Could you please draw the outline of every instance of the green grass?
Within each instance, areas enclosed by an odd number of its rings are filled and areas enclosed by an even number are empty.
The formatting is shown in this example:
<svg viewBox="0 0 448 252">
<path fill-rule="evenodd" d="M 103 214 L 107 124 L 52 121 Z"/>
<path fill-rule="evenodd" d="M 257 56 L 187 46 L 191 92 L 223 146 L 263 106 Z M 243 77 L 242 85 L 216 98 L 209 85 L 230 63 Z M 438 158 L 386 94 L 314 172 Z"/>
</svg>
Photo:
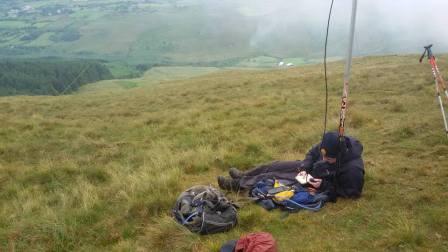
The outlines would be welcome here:
<svg viewBox="0 0 448 252">
<path fill-rule="evenodd" d="M 259 56 L 257 57 L 245 59 L 241 61 L 237 64 L 237 66 L 242 67 L 259 67 L 272 68 L 277 66 L 279 62 L 279 59 L 271 57 L 263 56 Z"/>
<path fill-rule="evenodd" d="M 175 223 L 170 216 L 170 210 L 178 194 L 192 185 L 203 184 L 217 185 L 215 177 L 234 165 L 244 169 L 273 160 L 300 160 L 311 145 L 319 140 L 322 129 L 324 98 L 322 65 L 315 65 L 281 70 L 259 71 L 228 70 L 183 80 L 154 82 L 147 76 L 141 79 L 111 81 L 123 87 L 107 89 L 103 86 L 91 91 L 86 89 L 78 94 L 56 97 L 0 97 L 0 137 L 0 250 L 33 251 L 217 251 L 224 242 L 250 232 L 261 231 L 271 232 L 277 240 L 280 251 L 385 251 L 444 251 L 448 249 L 447 186 L 448 146 L 439 109 L 434 96 L 434 86 L 429 65 L 416 62 L 417 55 L 355 59 L 350 87 L 347 133 L 361 139 L 365 149 L 366 181 L 363 198 L 356 200 L 340 200 L 335 204 L 328 204 L 319 213 L 301 212 L 284 217 L 280 211 L 268 212 L 246 200 L 242 195 L 228 194 L 240 204 L 239 225 L 228 233 L 205 236 L 193 235 Z M 334 129 L 337 123 L 344 65 L 333 61 L 329 66 L 329 128 Z M 448 57 L 439 57 L 440 68 L 447 77 Z"/>
<path fill-rule="evenodd" d="M 0 28 L 3 29 L 12 29 L 23 28 L 28 26 L 27 22 L 12 20 L 7 20 L 9 21 L 4 21 L 0 22 Z"/>
<path fill-rule="evenodd" d="M 142 78 L 146 81 L 143 83 L 161 81 L 166 81 L 180 79 L 184 79 L 202 75 L 208 74 L 222 70 L 215 67 L 193 67 L 185 66 L 183 67 L 155 67 L 146 72 Z"/>
<path fill-rule="evenodd" d="M 136 67 L 131 66 L 125 62 L 119 61 L 113 61 L 115 62 L 110 62 L 106 63 L 106 65 L 109 69 L 114 77 L 118 79 L 125 78 L 129 78 L 132 76 L 139 76 L 141 73 L 134 68 Z"/>
<path fill-rule="evenodd" d="M 32 46 L 47 46 L 52 44 L 52 40 L 51 42 L 50 37 L 55 33 L 47 32 L 49 33 L 45 33 L 39 36 L 40 37 L 34 40 L 30 43 L 27 45 Z"/>
<path fill-rule="evenodd" d="M 224 70 L 224 69 L 212 67 L 207 67 L 173 66 L 171 67 L 154 67 L 144 73 L 142 77 L 135 79 L 130 79 L 110 80 L 102 81 L 85 86 L 80 90 L 82 93 L 89 92 L 109 92 L 120 91 L 123 89 L 129 89 L 141 86 L 147 86 L 151 85 L 153 86 L 161 83 L 169 85 L 168 81 L 179 80 L 190 78 L 197 76 L 205 75 Z M 128 65 L 120 62 L 111 62 L 106 65 L 111 69 L 112 74 L 117 77 L 124 76 L 131 74 L 135 75 L 139 75 L 139 73 Z"/>
</svg>

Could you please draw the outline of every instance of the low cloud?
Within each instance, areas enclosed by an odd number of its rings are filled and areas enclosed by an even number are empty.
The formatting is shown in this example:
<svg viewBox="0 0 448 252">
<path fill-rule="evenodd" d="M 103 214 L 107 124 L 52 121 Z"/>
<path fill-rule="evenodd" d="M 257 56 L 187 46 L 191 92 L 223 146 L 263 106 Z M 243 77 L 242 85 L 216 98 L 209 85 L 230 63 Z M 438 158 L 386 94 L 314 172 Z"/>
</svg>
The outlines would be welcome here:
<svg viewBox="0 0 448 252">
<path fill-rule="evenodd" d="M 434 43 L 434 52 L 448 52 L 448 33 L 445 28 L 448 23 L 448 0 L 429 0 L 421 1 L 399 0 L 359 0 L 358 4 L 357 23 L 355 43 L 355 55 L 361 55 L 403 53 L 420 53 L 424 45 Z M 227 9 L 238 10 L 240 14 L 248 17 L 251 21 L 256 23 L 255 28 L 250 36 L 249 42 L 250 46 L 261 51 L 266 51 L 277 56 L 293 56 L 320 57 L 324 42 L 327 17 L 331 1 L 301 0 L 294 1 L 288 0 L 229 0 L 227 1 L 219 1 L 220 6 L 225 5 Z M 352 0 L 335 0 L 330 32 L 329 49 L 330 56 L 340 56 L 345 55 L 351 11 Z M 210 7 L 216 7 L 218 1 L 207 0 L 204 4 Z"/>
</svg>

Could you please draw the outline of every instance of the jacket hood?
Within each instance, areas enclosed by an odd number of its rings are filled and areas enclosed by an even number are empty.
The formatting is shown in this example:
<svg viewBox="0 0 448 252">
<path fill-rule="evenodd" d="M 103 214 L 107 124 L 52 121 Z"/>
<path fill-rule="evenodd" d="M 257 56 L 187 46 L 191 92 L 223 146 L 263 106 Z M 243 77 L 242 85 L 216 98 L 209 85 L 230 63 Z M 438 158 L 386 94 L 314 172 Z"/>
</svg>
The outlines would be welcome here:
<svg viewBox="0 0 448 252">
<path fill-rule="evenodd" d="M 360 141 L 352 137 L 346 137 L 350 140 L 348 141 L 347 142 L 347 151 L 344 155 L 342 159 L 343 164 L 344 163 L 357 159 L 361 158 L 361 157 L 363 150 L 363 146 L 360 142 Z"/>
</svg>

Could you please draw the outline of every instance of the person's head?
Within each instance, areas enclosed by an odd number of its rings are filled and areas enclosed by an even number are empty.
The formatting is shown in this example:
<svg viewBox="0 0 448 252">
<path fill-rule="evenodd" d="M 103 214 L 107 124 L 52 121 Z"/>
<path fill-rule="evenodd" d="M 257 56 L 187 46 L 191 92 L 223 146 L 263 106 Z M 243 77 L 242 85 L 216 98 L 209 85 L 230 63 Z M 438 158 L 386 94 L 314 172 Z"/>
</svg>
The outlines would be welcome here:
<svg viewBox="0 0 448 252">
<path fill-rule="evenodd" d="M 325 149 L 321 149 L 322 160 L 323 160 L 331 164 L 332 164 L 336 163 L 337 159 L 337 157 L 331 157 L 326 155 Z"/>
<path fill-rule="evenodd" d="M 337 132 L 327 132 L 324 136 L 321 143 L 320 150 L 322 157 L 323 160 L 328 162 L 328 163 L 332 164 L 336 163 L 340 148 L 339 136 Z"/>
</svg>

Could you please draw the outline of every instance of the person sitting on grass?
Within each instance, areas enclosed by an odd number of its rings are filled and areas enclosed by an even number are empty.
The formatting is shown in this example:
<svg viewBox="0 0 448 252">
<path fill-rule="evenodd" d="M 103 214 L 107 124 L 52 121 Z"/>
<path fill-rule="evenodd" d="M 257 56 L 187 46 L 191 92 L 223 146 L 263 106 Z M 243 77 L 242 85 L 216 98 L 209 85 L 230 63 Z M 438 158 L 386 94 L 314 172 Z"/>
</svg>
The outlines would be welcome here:
<svg viewBox="0 0 448 252">
<path fill-rule="evenodd" d="M 337 197 L 352 198 L 359 198 L 362 192 L 364 181 L 364 163 L 362 159 L 363 145 L 354 137 L 345 136 L 341 144 L 337 132 L 329 132 L 324 135 L 322 142 L 313 146 L 306 155 L 305 160 L 291 161 L 275 161 L 271 163 L 258 166 L 247 171 L 241 171 L 236 168 L 230 168 L 229 173 L 230 177 L 218 176 L 218 184 L 221 189 L 235 191 L 250 189 L 259 181 L 266 179 L 278 179 L 297 182 L 296 178 L 300 173 L 300 176 L 305 176 L 311 175 L 311 179 L 306 180 L 309 192 L 326 192 L 330 201 L 335 201 Z"/>
</svg>

